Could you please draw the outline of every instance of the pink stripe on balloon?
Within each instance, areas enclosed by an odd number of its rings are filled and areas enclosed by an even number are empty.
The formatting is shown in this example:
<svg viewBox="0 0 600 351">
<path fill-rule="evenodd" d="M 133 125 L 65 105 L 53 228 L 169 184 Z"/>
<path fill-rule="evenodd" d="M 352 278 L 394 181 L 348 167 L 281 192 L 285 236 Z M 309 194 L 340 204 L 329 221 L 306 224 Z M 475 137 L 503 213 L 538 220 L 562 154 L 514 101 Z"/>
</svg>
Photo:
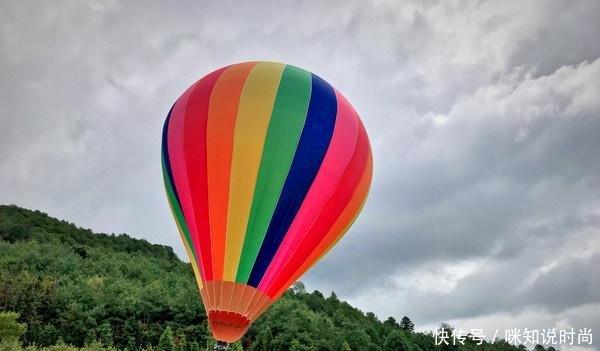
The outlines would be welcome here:
<svg viewBox="0 0 600 351">
<path fill-rule="evenodd" d="M 207 226 L 208 220 L 206 215 L 202 215 L 202 210 L 206 208 L 207 202 L 206 195 L 202 193 L 202 189 L 206 190 L 206 186 L 201 183 L 203 174 L 200 173 L 205 171 L 206 116 L 212 90 L 216 82 L 227 67 L 223 67 L 207 75 L 191 86 L 177 101 L 172 112 L 168 132 L 169 157 L 176 188 L 182 205 L 182 209 L 190 234 L 197 263 L 204 281 L 212 275 L 212 269 L 207 276 L 207 272 L 210 268 L 210 261 L 211 257 L 209 247 L 203 247 L 200 243 L 210 234 Z M 201 255 L 204 248 L 205 257 Z"/>
<path fill-rule="evenodd" d="M 370 154 L 370 148 L 366 133 L 362 125 L 360 126 L 357 143 L 351 160 L 345 170 L 342 178 L 326 204 L 319 213 L 318 217 L 304 234 L 301 240 L 294 249 L 293 253 L 286 261 L 284 268 L 278 272 L 266 292 L 267 296 L 274 298 L 277 292 L 303 263 L 315 250 L 319 244 L 325 237 L 351 199 L 364 171 L 367 165 Z"/>
<path fill-rule="evenodd" d="M 197 264 L 201 268 L 201 262 L 196 223 L 194 216 L 192 201 L 192 196 L 190 192 L 183 140 L 185 115 L 186 109 L 189 99 L 199 82 L 196 82 L 184 92 L 184 94 L 178 99 L 173 108 L 169 122 L 167 139 L 168 145 L 169 159 L 174 180 L 182 210 L 192 241 L 194 247 L 193 250 L 196 254 Z M 199 270 L 204 281 L 204 274 L 203 269 Z"/>
<path fill-rule="evenodd" d="M 337 115 L 334 130 L 330 144 L 320 168 L 302 204 L 280 246 L 263 277 L 258 288 L 261 292 L 266 292 L 279 273 L 293 254 L 294 250 L 299 245 L 305 234 L 316 220 L 340 181 L 353 155 L 358 136 L 358 117 L 352 107 L 340 93 L 336 91 L 337 105 Z"/>
</svg>

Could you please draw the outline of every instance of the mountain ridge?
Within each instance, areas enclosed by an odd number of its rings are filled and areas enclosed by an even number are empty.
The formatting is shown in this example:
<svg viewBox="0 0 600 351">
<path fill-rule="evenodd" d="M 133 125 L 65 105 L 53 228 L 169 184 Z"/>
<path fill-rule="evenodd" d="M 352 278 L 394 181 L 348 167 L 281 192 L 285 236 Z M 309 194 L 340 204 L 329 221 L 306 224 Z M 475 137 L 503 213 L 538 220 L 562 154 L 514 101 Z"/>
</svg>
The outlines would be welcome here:
<svg viewBox="0 0 600 351">
<path fill-rule="evenodd" d="M 66 344 L 81 347 L 91 344 L 130 350 L 161 348 L 163 334 L 172 332 L 172 345 L 179 351 L 198 351 L 213 344 L 190 264 L 180 260 L 170 247 L 156 244 L 124 234 L 119 235 L 98 233 L 52 217 L 40 211 L 26 209 L 13 205 L 0 205 L 0 313 L 18 312 L 19 320 L 28 326 L 21 338 L 22 344 L 50 348 L 57 344 Z M 371 312 L 366 313 L 337 298 L 334 292 L 327 298 L 320 291 L 307 292 L 302 283 L 297 283 L 256 322 L 238 345 L 238 349 L 277 351 L 281 350 L 382 351 L 413 350 L 520 350 L 502 341 L 477 345 L 471 338 L 463 345 L 435 345 L 433 334 L 414 332 L 414 326 L 407 316 L 398 323 L 392 316 L 382 322 Z"/>
</svg>

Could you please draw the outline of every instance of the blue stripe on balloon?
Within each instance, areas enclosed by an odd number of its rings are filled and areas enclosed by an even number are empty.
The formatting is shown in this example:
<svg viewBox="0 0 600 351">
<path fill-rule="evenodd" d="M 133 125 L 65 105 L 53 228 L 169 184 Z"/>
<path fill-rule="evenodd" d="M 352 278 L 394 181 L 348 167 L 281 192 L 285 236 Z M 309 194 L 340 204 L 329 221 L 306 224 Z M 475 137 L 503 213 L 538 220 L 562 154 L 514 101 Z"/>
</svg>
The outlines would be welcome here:
<svg viewBox="0 0 600 351">
<path fill-rule="evenodd" d="M 312 79 L 312 90 L 305 124 L 301 134 L 297 149 L 271 221 L 249 277 L 248 284 L 254 287 L 258 286 L 264 274 L 280 245 L 300 207 L 320 167 L 332 137 L 337 111 L 337 102 L 334 90 L 327 82 L 313 74 Z"/>
<path fill-rule="evenodd" d="M 173 105 L 170 110 L 164 123 L 162 134 L 162 151 L 164 159 L 165 167 L 167 171 L 168 176 L 168 180 L 173 190 L 174 195 L 177 200 L 179 208 L 182 208 L 181 205 L 178 194 L 177 189 L 175 185 L 171 167 L 168 149 L 168 128 L 171 117 L 171 114 L 175 105 Z"/>
</svg>

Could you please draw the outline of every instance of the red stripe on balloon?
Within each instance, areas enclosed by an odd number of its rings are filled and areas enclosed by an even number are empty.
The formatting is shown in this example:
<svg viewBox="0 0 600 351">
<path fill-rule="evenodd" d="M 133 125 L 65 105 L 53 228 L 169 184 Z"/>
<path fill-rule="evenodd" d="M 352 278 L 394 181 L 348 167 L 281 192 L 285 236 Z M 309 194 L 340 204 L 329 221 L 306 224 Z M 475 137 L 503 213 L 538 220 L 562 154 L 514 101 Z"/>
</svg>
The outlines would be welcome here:
<svg viewBox="0 0 600 351">
<path fill-rule="evenodd" d="M 372 154 L 369 155 L 365 169 L 351 199 L 329 231 L 310 255 L 304 261 L 300 267 L 296 269 L 295 273 L 282 285 L 275 295 L 274 299 L 278 299 L 287 289 L 290 285 L 319 261 L 344 235 L 357 217 L 362 208 L 365 203 L 371 183 L 372 175 Z"/>
<path fill-rule="evenodd" d="M 304 262 L 324 238 L 339 216 L 351 199 L 358 184 L 365 170 L 370 153 L 370 149 L 366 132 L 363 125 L 359 122 L 359 128 L 358 141 L 351 161 L 346 169 L 342 178 L 334 192 L 331 196 L 315 221 L 305 235 L 302 241 L 279 274 L 277 275 L 265 293 L 270 297 L 274 297 L 280 289 Z"/>
<path fill-rule="evenodd" d="M 351 162 L 358 138 L 359 131 L 357 114 L 348 102 L 336 91 L 337 109 L 336 121 L 331 142 L 315 179 L 311 185 L 310 189 L 271 263 L 259 285 L 259 290 L 266 292 L 276 279 L 283 268 L 287 265 L 290 258 L 303 240 L 307 232 L 315 222 L 343 177 L 344 171 Z"/>
<path fill-rule="evenodd" d="M 212 90 L 225 68 L 221 68 L 200 80 L 192 92 L 186 106 L 183 135 L 183 143 L 189 187 L 189 192 L 194 195 L 191 198 L 196 232 L 194 233 L 198 241 L 205 281 L 213 280 L 210 227 L 208 207 L 207 162 L 207 154 L 206 135 L 209 106 Z"/>
</svg>

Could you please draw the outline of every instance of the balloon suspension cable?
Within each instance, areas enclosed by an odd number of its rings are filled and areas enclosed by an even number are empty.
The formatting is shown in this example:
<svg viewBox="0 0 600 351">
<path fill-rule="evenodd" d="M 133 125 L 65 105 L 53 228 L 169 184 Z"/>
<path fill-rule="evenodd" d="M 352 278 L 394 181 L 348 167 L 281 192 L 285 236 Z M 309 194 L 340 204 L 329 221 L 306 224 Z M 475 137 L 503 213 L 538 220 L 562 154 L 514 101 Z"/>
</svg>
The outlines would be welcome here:
<svg viewBox="0 0 600 351">
<path fill-rule="evenodd" d="M 229 345 L 225 342 L 219 341 L 216 342 L 214 349 L 217 351 L 225 351 L 229 349 Z"/>
</svg>

